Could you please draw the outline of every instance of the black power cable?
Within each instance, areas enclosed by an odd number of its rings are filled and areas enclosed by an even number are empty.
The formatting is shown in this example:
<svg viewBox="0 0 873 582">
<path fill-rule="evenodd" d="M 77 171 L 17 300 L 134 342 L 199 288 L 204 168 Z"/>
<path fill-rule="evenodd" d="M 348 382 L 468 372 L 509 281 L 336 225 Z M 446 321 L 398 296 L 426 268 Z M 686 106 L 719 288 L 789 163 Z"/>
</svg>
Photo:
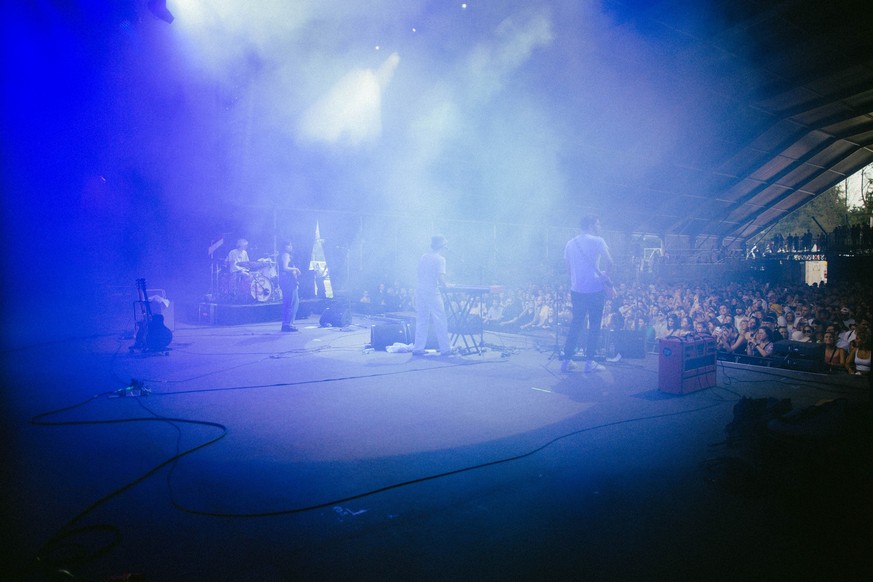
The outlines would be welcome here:
<svg viewBox="0 0 873 582">
<path fill-rule="evenodd" d="M 53 536 L 40 547 L 35 557 L 36 564 L 55 574 L 73 579 L 77 578 L 66 568 L 71 565 L 79 565 L 93 560 L 107 553 L 121 542 L 122 536 L 117 527 L 107 524 L 99 524 L 74 527 L 86 516 L 104 504 L 139 484 L 165 467 L 176 462 L 181 458 L 213 444 L 225 437 L 228 431 L 227 427 L 219 423 L 181 418 L 159 417 L 139 417 L 107 420 L 67 421 L 46 421 L 45 418 L 82 407 L 101 397 L 116 396 L 120 391 L 112 391 L 95 395 L 79 403 L 55 410 L 36 415 L 29 421 L 36 426 L 63 426 L 104 425 L 145 422 L 164 422 L 207 426 L 219 429 L 221 433 L 216 437 L 176 454 L 153 467 L 144 473 L 93 502 L 63 525 Z M 96 533 L 108 533 L 111 539 L 98 549 L 86 552 L 75 539 Z"/>
<path fill-rule="evenodd" d="M 272 517 L 297 514 L 339 505 L 389 491 L 409 486 L 524 459 L 542 451 L 560 441 L 581 434 L 595 430 L 630 423 L 669 417 L 697 412 L 721 405 L 728 401 L 719 401 L 715 403 L 693 409 L 656 415 L 620 420 L 580 429 L 560 435 L 535 448 L 523 453 L 486 462 L 395 483 L 342 498 L 335 499 L 297 508 L 282 509 L 264 512 L 246 513 L 211 512 L 189 508 L 177 502 L 171 488 L 171 501 L 178 510 L 195 515 L 226 518 L 253 518 Z"/>
<path fill-rule="evenodd" d="M 81 402 L 32 417 L 31 424 L 38 426 L 72 426 L 156 422 L 168 423 L 180 430 L 178 425 L 196 425 L 213 427 L 222 431 L 217 437 L 180 452 L 176 453 L 139 476 L 90 504 L 71 519 L 38 550 L 36 557 L 37 563 L 57 574 L 75 579 L 66 566 L 84 563 L 108 553 L 121 541 L 121 534 L 114 526 L 106 524 L 74 527 L 85 517 L 99 507 L 144 481 L 165 467 L 172 466 L 167 478 L 170 500 L 174 508 L 185 513 L 203 516 L 227 518 L 259 518 L 298 514 L 343 504 L 352 501 L 421 483 L 512 462 L 529 457 L 562 440 L 601 428 L 698 412 L 724 404 L 724 400 L 697 408 L 669 413 L 619 420 L 576 430 L 558 436 L 537 447 L 520 454 L 391 484 L 345 497 L 312 504 L 307 506 L 251 513 L 210 512 L 187 507 L 177 500 L 172 487 L 172 476 L 179 460 L 224 438 L 229 430 L 226 426 L 215 422 L 160 416 L 141 403 L 153 416 L 102 420 L 89 420 L 47 421 L 46 418 L 83 407 L 99 398 L 117 396 L 125 390 L 97 394 Z M 278 387 L 356 379 L 364 377 L 393 375 L 410 371 L 404 371 L 296 382 L 233 387 L 208 390 L 188 390 L 159 394 L 168 396 L 196 392 L 251 389 L 266 387 Z M 81 549 L 71 553 L 70 548 L 75 547 L 74 538 L 95 533 L 109 534 L 112 538 L 98 549 L 87 552 Z"/>
</svg>

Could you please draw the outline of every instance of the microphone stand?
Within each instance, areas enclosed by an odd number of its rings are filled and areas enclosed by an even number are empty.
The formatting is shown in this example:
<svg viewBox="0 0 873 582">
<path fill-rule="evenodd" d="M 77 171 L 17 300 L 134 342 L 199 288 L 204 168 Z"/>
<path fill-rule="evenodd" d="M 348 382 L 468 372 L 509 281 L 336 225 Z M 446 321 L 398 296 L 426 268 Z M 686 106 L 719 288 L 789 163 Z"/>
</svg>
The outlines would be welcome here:
<svg viewBox="0 0 873 582">
<path fill-rule="evenodd" d="M 560 336 L 560 322 L 558 306 L 559 299 L 556 291 L 553 303 L 553 314 L 555 330 L 554 335 L 555 343 L 549 359 L 552 360 L 556 358 L 560 358 L 561 353 Z"/>
</svg>

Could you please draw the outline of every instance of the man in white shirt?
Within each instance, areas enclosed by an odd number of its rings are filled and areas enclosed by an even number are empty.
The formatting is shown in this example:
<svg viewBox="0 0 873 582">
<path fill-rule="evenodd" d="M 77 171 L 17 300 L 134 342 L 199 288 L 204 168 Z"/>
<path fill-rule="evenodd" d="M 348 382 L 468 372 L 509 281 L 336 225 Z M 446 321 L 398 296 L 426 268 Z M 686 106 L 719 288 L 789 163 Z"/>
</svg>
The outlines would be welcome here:
<svg viewBox="0 0 873 582">
<path fill-rule="evenodd" d="M 561 372 L 570 372 L 573 368 L 572 358 L 576 351 L 579 336 L 584 329 L 586 316 L 588 320 L 588 330 L 585 355 L 586 359 L 585 372 L 591 372 L 605 369 L 593 360 L 598 344 L 607 288 L 612 287 L 612 283 L 604 271 L 608 271 L 614 266 L 606 242 L 600 235 L 601 226 L 599 218 L 593 215 L 589 215 L 582 218 L 580 225 L 582 233 L 569 241 L 565 246 L 564 257 L 569 270 L 572 307 L 573 314 L 562 356 Z"/>
<path fill-rule="evenodd" d="M 412 354 L 417 355 L 424 355 L 426 347 L 430 322 L 433 321 L 434 330 L 441 355 L 450 355 L 452 351 L 450 346 L 446 313 L 440 289 L 447 287 L 446 278 L 446 261 L 442 253 L 448 244 L 445 237 L 441 235 L 434 235 L 431 242 L 431 251 L 423 255 L 419 261 L 417 285 L 415 293 L 416 319 L 415 339 Z"/>
<path fill-rule="evenodd" d="M 851 343 L 857 338 L 856 329 L 856 324 L 853 320 L 845 330 L 840 332 L 836 341 L 836 347 L 844 349 L 848 352 L 851 347 Z"/>
<path fill-rule="evenodd" d="M 243 238 L 239 238 L 236 243 L 236 247 L 229 252 L 227 256 L 226 261 L 229 270 L 233 273 L 247 273 L 249 269 L 239 264 L 249 262 L 249 257 L 247 253 L 248 241 Z"/>
</svg>

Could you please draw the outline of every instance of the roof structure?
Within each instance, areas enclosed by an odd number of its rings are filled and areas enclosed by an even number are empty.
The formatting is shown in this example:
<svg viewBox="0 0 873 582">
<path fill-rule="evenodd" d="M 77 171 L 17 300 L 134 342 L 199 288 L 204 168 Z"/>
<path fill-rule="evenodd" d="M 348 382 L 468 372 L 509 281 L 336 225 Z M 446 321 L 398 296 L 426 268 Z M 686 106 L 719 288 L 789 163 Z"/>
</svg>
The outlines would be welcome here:
<svg viewBox="0 0 873 582">
<path fill-rule="evenodd" d="M 116 171 L 116 187 L 140 188 L 133 175 L 185 196 L 167 196 L 168 214 L 188 224 L 189 207 L 213 206 L 215 198 L 270 207 L 287 198 L 294 207 L 407 210 L 417 218 L 432 212 L 444 217 L 543 225 L 598 211 L 609 230 L 732 241 L 752 238 L 873 161 L 873 11 L 868 0 L 524 0 L 471 3 L 468 11 L 453 3 L 419 1 L 398 12 L 393 2 L 374 2 L 371 6 L 269 2 L 254 13 L 229 3 L 212 3 L 240 17 L 193 16 L 193 4 L 169 3 L 177 18 L 171 26 L 147 14 L 144 0 L 122 0 L 106 11 L 105 2 L 84 1 L 71 4 L 45 3 L 13 13 L 27 28 L 10 23 L 10 45 L 29 51 L 30 60 L 6 59 L 17 101 L 7 118 L 46 124 L 39 132 L 21 123 L 12 143 L 46 147 L 38 137 L 44 133 L 58 142 L 52 154 L 74 171 L 92 172 L 93 158 L 102 173 Z M 319 126 L 318 140 L 300 138 L 309 111 L 324 100 L 346 124 Z M 84 139 L 79 127 L 95 120 L 99 139 Z M 387 62 L 394 77 L 390 84 L 376 73 Z"/>
<path fill-rule="evenodd" d="M 780 220 L 873 161 L 873 11 L 869 4 L 847 0 L 816 2 L 797 0 L 762 2 L 758 0 L 717 0 L 710 3 L 722 19 L 714 19 L 707 36 L 683 28 L 683 13 L 697 2 L 664 0 L 646 5 L 633 19 L 648 21 L 692 60 L 731 72 L 707 92 L 709 119 L 691 150 L 673 157 L 645 176 L 645 184 L 624 198 L 619 209 L 638 231 L 745 240 Z"/>
</svg>

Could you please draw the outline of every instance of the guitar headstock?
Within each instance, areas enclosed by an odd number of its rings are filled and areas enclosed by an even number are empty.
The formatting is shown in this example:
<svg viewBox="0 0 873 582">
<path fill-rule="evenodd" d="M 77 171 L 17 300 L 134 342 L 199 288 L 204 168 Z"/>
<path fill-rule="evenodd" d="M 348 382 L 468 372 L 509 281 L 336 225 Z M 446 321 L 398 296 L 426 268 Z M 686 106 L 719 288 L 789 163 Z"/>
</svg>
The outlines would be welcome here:
<svg viewBox="0 0 873 582">
<path fill-rule="evenodd" d="M 141 301 L 147 301 L 147 289 L 146 282 L 145 278 L 137 278 L 136 281 L 136 286 L 137 292 Z"/>
</svg>

